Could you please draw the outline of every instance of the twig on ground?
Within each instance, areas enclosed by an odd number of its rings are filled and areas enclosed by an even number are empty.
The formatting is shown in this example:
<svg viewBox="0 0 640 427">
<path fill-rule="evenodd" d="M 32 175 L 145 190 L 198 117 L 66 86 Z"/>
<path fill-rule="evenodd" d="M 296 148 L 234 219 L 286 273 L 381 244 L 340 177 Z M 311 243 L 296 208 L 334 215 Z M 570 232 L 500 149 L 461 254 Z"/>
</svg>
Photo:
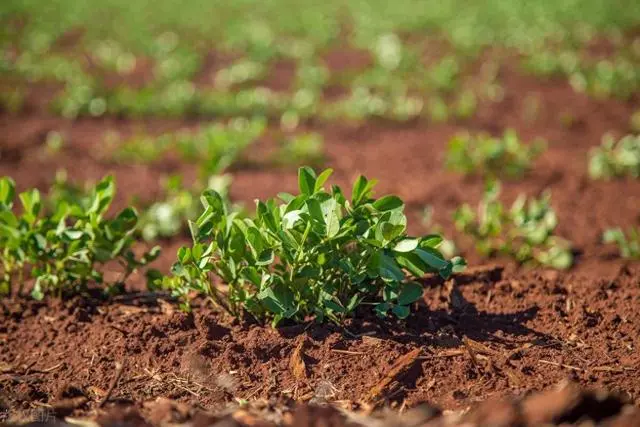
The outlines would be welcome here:
<svg viewBox="0 0 640 427">
<path fill-rule="evenodd" d="M 119 362 L 115 362 L 115 373 L 109 386 L 105 394 L 98 404 L 98 407 L 102 408 L 109 399 L 115 388 L 122 374 L 123 370 L 123 364 Z"/>
<path fill-rule="evenodd" d="M 537 361 L 543 364 L 555 366 L 582 372 L 585 372 L 585 369 L 570 365 L 560 363 L 541 359 Z"/>
<path fill-rule="evenodd" d="M 374 403 L 382 394 L 396 379 L 413 365 L 413 364 L 419 357 L 421 351 L 420 347 L 415 349 L 404 355 L 398 358 L 385 376 L 371 388 L 365 399 L 366 402 Z"/>
<path fill-rule="evenodd" d="M 349 355 L 362 355 L 366 353 L 361 352 L 344 350 L 338 349 L 331 349 L 332 352 Z"/>
<path fill-rule="evenodd" d="M 65 363 L 61 362 L 57 364 L 49 368 L 48 368 L 41 370 L 34 370 L 31 372 L 44 373 L 48 373 L 56 370 L 62 366 Z"/>
</svg>

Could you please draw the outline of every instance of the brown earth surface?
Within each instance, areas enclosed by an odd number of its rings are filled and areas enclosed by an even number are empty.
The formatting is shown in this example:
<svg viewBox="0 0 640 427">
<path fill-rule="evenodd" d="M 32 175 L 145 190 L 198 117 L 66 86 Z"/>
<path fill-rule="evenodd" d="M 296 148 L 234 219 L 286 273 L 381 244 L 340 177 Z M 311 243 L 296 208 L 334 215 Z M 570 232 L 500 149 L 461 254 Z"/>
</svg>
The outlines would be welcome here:
<svg viewBox="0 0 640 427">
<path fill-rule="evenodd" d="M 277 328 L 239 323 L 202 305 L 190 315 L 179 313 L 170 302 L 132 293 L 109 302 L 89 297 L 41 302 L 12 299 L 3 301 L 0 317 L 0 405 L 15 412 L 44 408 L 63 415 L 86 415 L 102 407 L 107 410 L 117 403 L 143 408 L 143 403 L 162 397 L 195 408 L 215 410 L 244 401 L 266 402 L 274 409 L 292 400 L 303 402 L 333 402 L 344 408 L 357 411 L 385 404 L 403 410 L 427 401 L 444 409 L 459 410 L 491 398 L 515 396 L 519 399 L 568 379 L 584 386 L 616 391 L 622 402 L 640 406 L 640 265 L 619 259 L 614 248 L 599 243 L 601 234 L 607 227 L 638 225 L 640 210 L 640 180 L 591 181 L 587 175 L 587 154 L 609 130 L 619 136 L 628 132 L 629 115 L 639 106 L 637 97 L 628 102 L 594 100 L 573 92 L 564 80 L 540 81 L 506 65 L 499 74 L 506 93 L 502 102 L 481 101 L 476 117 L 466 122 L 393 124 L 377 121 L 361 125 L 342 123 L 315 123 L 304 128 L 324 135 L 328 166 L 335 168 L 335 182 L 346 186 L 360 173 L 379 179 L 378 194 L 396 193 L 406 201 L 411 233 L 425 233 L 419 219 L 426 204 L 434 207 L 434 219 L 446 236 L 454 239 L 470 263 L 469 271 L 447 282 L 426 277 L 424 299 L 406 322 L 382 321 L 363 310 L 343 327 L 309 324 Z M 574 243 L 577 265 L 567 272 L 520 268 L 503 259 L 488 260 L 476 256 L 469 241 L 455 232 L 450 215 L 461 202 L 475 203 L 481 198 L 482 179 L 459 176 L 443 169 L 446 141 L 459 130 L 484 130 L 498 135 L 513 126 L 526 142 L 538 136 L 548 139 L 550 146 L 523 180 L 502 184 L 507 202 L 520 193 L 534 195 L 550 187 L 559 221 L 558 234 Z M 104 141 L 106 132 L 115 130 L 126 136 L 143 130 L 153 133 L 200 126 L 196 120 L 60 119 L 44 111 L 35 85 L 25 114 L 0 113 L 0 175 L 13 176 L 20 188 L 49 186 L 57 170 L 64 167 L 73 181 L 96 180 L 108 173 L 116 175 L 119 191 L 116 205 L 123 206 L 136 194 L 149 201 L 159 196 L 161 177 L 178 172 L 194 179 L 194 167 L 168 159 L 151 165 L 124 165 L 110 161 Z M 269 159 L 276 145 L 277 133 L 275 125 L 233 170 L 232 199 L 247 202 L 296 189 L 296 168 L 275 168 Z M 185 237 L 163 242 L 164 253 L 155 265 L 166 272 Z M 62 132 L 66 142 L 61 152 L 52 156 L 43 146 L 48 131 Z M 540 99 L 539 113 L 534 120 L 524 120 L 527 95 Z M 578 422 L 581 416 L 551 418 L 543 421 Z M 502 413 L 485 404 L 472 413 Z M 316 408 L 304 407 L 301 417 L 317 417 Z M 340 425 L 345 420 L 333 422 L 329 412 L 323 425 Z M 140 289 L 141 277 L 133 277 L 130 288 Z M 606 414 L 623 414 L 621 404 Z M 50 96 L 50 88 L 42 87 L 42 97 Z M 504 404 L 505 413 L 520 405 Z M 182 406 L 169 412 L 191 411 Z M 326 61 L 343 62 L 339 56 Z M 112 416 L 126 418 L 126 411 Z"/>
</svg>

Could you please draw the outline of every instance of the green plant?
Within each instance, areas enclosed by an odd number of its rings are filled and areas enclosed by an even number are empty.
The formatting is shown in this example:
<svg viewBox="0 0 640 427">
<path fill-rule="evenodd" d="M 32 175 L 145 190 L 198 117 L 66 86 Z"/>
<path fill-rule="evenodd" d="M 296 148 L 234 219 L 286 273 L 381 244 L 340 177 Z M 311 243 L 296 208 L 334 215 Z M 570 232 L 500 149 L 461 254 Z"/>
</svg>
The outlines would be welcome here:
<svg viewBox="0 0 640 427">
<path fill-rule="evenodd" d="M 167 178 L 164 189 L 165 193 L 160 199 L 142 210 L 138 227 L 140 231 L 142 238 L 147 241 L 151 241 L 161 238 L 168 238 L 177 235 L 183 231 L 188 220 L 196 219 L 198 212 L 198 198 L 193 192 L 185 188 L 182 183 L 182 177 L 178 175 Z"/>
<path fill-rule="evenodd" d="M 119 74 L 124 75 L 130 73 L 135 69 L 136 63 L 135 55 L 130 52 L 128 52 L 117 42 L 113 40 L 104 40 L 96 43 L 92 48 L 93 57 L 97 64 L 99 64 L 104 69 L 116 72 Z"/>
<path fill-rule="evenodd" d="M 187 228 L 188 221 L 196 219 L 199 213 L 200 204 L 198 196 L 201 190 L 184 187 L 181 175 L 168 177 L 164 185 L 164 194 L 160 199 L 142 210 L 138 227 L 144 240 L 152 241 L 158 238 L 169 238 L 177 235 Z M 229 211 L 242 213 L 241 206 L 231 203 L 228 194 L 232 179 L 230 175 L 216 175 L 209 178 L 206 188 L 218 191 Z M 195 187 L 202 189 L 201 185 Z"/>
<path fill-rule="evenodd" d="M 460 67 L 456 58 L 452 56 L 446 56 L 428 70 L 428 79 L 431 86 L 437 90 L 444 92 L 452 92 L 457 86 L 460 71 Z"/>
<path fill-rule="evenodd" d="M 11 89 L 4 89 L 0 93 L 0 111 L 4 110 L 5 111 L 11 114 L 19 113 L 23 109 L 25 101 L 25 96 L 24 89 L 20 87 L 15 87 Z"/>
<path fill-rule="evenodd" d="M 615 97 L 625 100 L 630 98 L 640 87 L 640 74 L 633 60 L 620 55 L 615 55 L 614 58 L 601 60 L 594 64 L 583 65 L 579 66 L 577 70 L 571 74 L 569 80 L 574 90 L 581 92 L 585 92 L 597 98 L 606 98 Z"/>
<path fill-rule="evenodd" d="M 140 163 L 145 164 L 157 161 L 164 156 L 165 152 L 169 150 L 172 145 L 172 135 L 167 134 L 156 137 L 149 135 L 141 134 L 135 135 L 122 141 L 117 133 L 113 132 L 105 136 L 106 144 L 113 152 L 112 156 L 115 161 L 123 163 Z"/>
<path fill-rule="evenodd" d="M 604 243 L 615 243 L 620 253 L 623 258 L 640 259 L 640 228 L 630 228 L 626 233 L 621 228 L 617 227 L 606 230 L 603 234 L 602 238 Z"/>
<path fill-rule="evenodd" d="M 447 155 L 446 164 L 448 168 L 466 174 L 476 174 L 494 177 L 502 176 L 510 178 L 517 178 L 522 176 L 530 169 L 533 162 L 544 150 L 546 146 L 544 140 L 537 140 L 527 145 L 522 143 L 514 130 L 509 129 L 504 132 L 502 138 L 495 138 L 485 134 L 472 135 L 468 134 L 460 134 L 455 136 L 450 140 Z"/>
<path fill-rule="evenodd" d="M 216 87 L 224 90 L 228 90 L 233 86 L 257 81 L 264 78 L 267 70 L 264 64 L 254 61 L 246 59 L 243 59 L 226 68 L 224 68 L 218 71 L 215 76 L 215 83 Z"/>
<path fill-rule="evenodd" d="M 14 207 L 15 184 L 9 177 L 2 177 L 0 181 L 0 250 L 2 254 L 0 277 L 0 290 L 2 294 L 11 294 L 17 282 L 17 293 L 22 294 L 27 277 L 34 279 L 31 295 L 38 300 L 48 293 L 59 295 L 80 291 L 90 282 L 103 284 L 103 275 L 96 266 L 114 261 L 119 263 L 123 269 L 119 282 L 106 287 L 106 291 L 112 291 L 116 289 L 113 285 L 119 285 L 134 271 L 154 260 L 159 255 L 159 248 L 155 247 L 138 259 L 130 248 L 134 242 L 133 234 L 139 217 L 133 208 L 126 208 L 110 220 L 105 217 L 115 193 L 115 183 L 111 177 L 105 178 L 94 187 L 87 198 L 79 198 L 77 202 L 60 200 L 50 214 L 42 208 L 51 205 L 47 200 L 43 200 L 38 190 L 32 189 L 17 195 L 21 203 L 20 215 Z"/>
<path fill-rule="evenodd" d="M 455 104 L 455 114 L 457 118 L 465 120 L 473 117 L 476 111 L 477 105 L 477 100 L 475 94 L 471 91 L 467 90 L 462 92 L 458 97 Z"/>
<path fill-rule="evenodd" d="M 175 139 L 175 147 L 184 161 L 198 163 L 201 180 L 206 180 L 210 176 L 218 174 L 231 165 L 249 145 L 262 135 L 266 127 L 266 121 L 262 118 L 257 118 L 250 120 L 243 118 L 235 118 L 225 126 L 218 124 L 208 126 L 195 133 L 178 134 Z"/>
<path fill-rule="evenodd" d="M 63 135 L 59 132 L 55 131 L 51 131 L 47 133 L 45 144 L 47 153 L 51 155 L 56 154 L 61 151 L 65 143 Z"/>
<path fill-rule="evenodd" d="M 640 178 L 640 136 L 628 135 L 617 141 L 609 134 L 604 136 L 601 145 L 592 149 L 590 153 L 589 164 L 589 174 L 592 179 L 608 179 L 629 176 L 636 178 Z"/>
<path fill-rule="evenodd" d="M 546 191 L 540 199 L 528 199 L 523 195 L 517 198 L 508 211 L 499 200 L 500 186 L 498 182 L 490 182 L 487 186 L 483 198 L 475 212 L 468 204 L 459 207 L 454 214 L 455 225 L 458 230 L 473 237 L 476 242 L 476 250 L 484 256 L 491 256 L 495 254 L 505 254 L 524 264 L 539 264 L 558 269 L 566 269 L 572 265 L 573 257 L 568 242 L 554 235 L 557 219 L 555 212 L 551 206 L 551 195 Z"/>
<path fill-rule="evenodd" d="M 49 189 L 45 202 L 44 208 L 47 213 L 53 213 L 59 205 L 66 204 L 74 206 L 80 206 L 84 209 L 89 208 L 91 201 L 91 187 L 86 185 L 83 187 L 69 181 L 67 171 L 63 169 L 57 171 L 53 182 Z"/>
<path fill-rule="evenodd" d="M 629 125 L 633 133 L 640 134 L 640 110 L 638 110 L 633 113 L 632 114 L 629 121 Z"/>
<path fill-rule="evenodd" d="M 392 195 L 374 199 L 371 192 L 376 182 L 360 176 L 353 185 L 351 200 L 347 199 L 339 187 L 333 186 L 329 192 L 323 188 L 332 171 L 328 169 L 318 175 L 309 167 L 299 168 L 299 195 L 279 194 L 279 200 L 257 201 L 255 219 L 241 219 L 228 211 L 220 194 L 209 189 L 201 197 L 204 211 L 195 222 L 189 222 L 194 245 L 179 249 L 171 276 L 163 278 L 160 286 L 170 289 L 187 303 L 190 292 L 194 291 L 208 296 L 237 317 L 246 312 L 258 319 L 271 319 L 274 325 L 286 318 L 299 322 L 312 315 L 319 321 L 329 319 L 336 322 L 352 314 L 360 304 L 373 305 L 377 314 L 384 316 L 390 311 L 400 318 L 408 317 L 411 304 L 422 296 L 422 285 L 407 279 L 404 269 L 419 278 L 428 272 L 436 272 L 445 278 L 464 267 L 464 259 L 446 260 L 436 248 L 443 239 L 436 235 L 415 238 L 407 237 L 403 201 Z M 219 276 L 226 285 L 226 290 L 216 285 L 211 278 L 212 274 Z"/>
<path fill-rule="evenodd" d="M 329 106 L 325 111 L 325 116 L 330 119 L 340 118 L 345 117 L 351 120 L 360 121 L 370 117 L 378 117 L 398 121 L 406 121 L 418 117 L 423 109 L 423 103 L 422 99 L 408 94 L 406 86 L 400 86 L 381 91 L 375 91 L 371 88 L 366 86 L 353 86 L 349 96 Z"/>
<path fill-rule="evenodd" d="M 448 121 L 450 115 L 449 108 L 446 103 L 441 97 L 437 96 L 433 96 L 428 100 L 427 108 L 428 114 L 431 120 L 435 123 L 444 123 Z"/>
<path fill-rule="evenodd" d="M 275 155 L 275 161 L 280 164 L 291 165 L 309 164 L 314 166 L 320 164 L 324 161 L 324 141 L 322 135 L 314 133 L 295 135 L 282 141 L 279 149 Z"/>
<path fill-rule="evenodd" d="M 163 157 L 170 151 L 175 150 L 183 161 L 197 165 L 202 182 L 206 183 L 209 177 L 218 174 L 235 162 L 244 150 L 262 135 L 266 127 L 266 120 L 262 118 L 247 119 L 240 117 L 232 120 L 226 125 L 217 123 L 203 127 L 195 132 L 181 131 L 173 133 L 169 133 L 155 137 L 142 135 L 131 138 L 120 143 L 115 142 L 119 137 L 110 137 L 109 145 L 115 145 L 112 157 L 118 161 L 128 162 L 147 163 L 155 161 Z"/>
</svg>

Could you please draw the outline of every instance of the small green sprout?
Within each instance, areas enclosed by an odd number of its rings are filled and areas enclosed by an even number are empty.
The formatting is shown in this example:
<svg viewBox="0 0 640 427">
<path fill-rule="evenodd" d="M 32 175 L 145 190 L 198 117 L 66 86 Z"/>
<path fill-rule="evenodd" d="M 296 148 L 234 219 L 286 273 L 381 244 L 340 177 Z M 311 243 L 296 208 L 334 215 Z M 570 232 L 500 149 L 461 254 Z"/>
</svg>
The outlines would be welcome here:
<svg viewBox="0 0 640 427">
<path fill-rule="evenodd" d="M 517 178 L 522 177 L 531 167 L 533 162 L 545 149 L 546 143 L 539 139 L 528 145 L 523 144 L 514 130 L 508 128 L 501 138 L 495 138 L 485 134 L 474 135 L 466 134 L 459 134 L 450 140 L 447 155 L 446 164 L 448 168 L 466 175 L 475 174 L 494 178 L 498 177 Z"/>
<path fill-rule="evenodd" d="M 428 71 L 428 80 L 432 87 L 439 91 L 446 92 L 446 93 L 451 92 L 456 89 L 458 82 L 460 70 L 460 66 L 457 60 L 454 56 L 446 56 L 431 68 Z"/>
<path fill-rule="evenodd" d="M 139 229 L 143 239 L 147 241 L 151 241 L 161 238 L 171 238 L 181 233 L 187 229 L 188 221 L 197 219 L 200 209 L 200 203 L 198 195 L 202 191 L 184 186 L 181 175 L 176 175 L 168 178 L 165 183 L 163 196 L 141 212 L 139 224 Z M 229 211 L 242 213 L 242 207 L 231 202 L 228 195 L 232 180 L 231 174 L 210 176 L 206 188 L 217 191 L 223 199 Z"/>
<path fill-rule="evenodd" d="M 631 116 L 629 120 L 629 125 L 633 133 L 640 134 L 640 110 L 636 110 Z"/>
<path fill-rule="evenodd" d="M 408 278 L 406 272 L 418 278 L 428 272 L 437 273 L 445 278 L 465 267 L 463 258 L 445 259 L 437 249 L 442 240 L 440 236 L 409 237 L 406 232 L 407 220 L 403 212 L 404 204 L 398 197 L 390 195 L 376 199 L 371 196 L 375 182 L 360 176 L 354 184 L 350 200 L 339 187 L 333 185 L 330 191 L 325 190 L 325 184 L 332 172 L 330 168 L 318 175 L 309 167 L 299 168 L 299 195 L 280 193 L 279 200 L 257 201 L 255 219 L 242 219 L 227 211 L 223 198 L 215 191 L 205 191 L 202 196 L 204 211 L 196 221 L 189 222 L 194 245 L 180 248 L 170 277 L 166 277 L 158 285 L 171 290 L 175 296 L 181 297 L 187 308 L 189 295 L 194 291 L 210 298 L 236 316 L 248 313 L 259 320 L 270 319 L 274 325 L 285 319 L 301 321 L 314 316 L 319 322 L 327 319 L 338 322 L 351 315 L 359 305 L 372 305 L 377 315 L 386 316 L 390 311 L 399 318 L 407 318 L 413 303 L 421 298 L 423 290 L 420 284 Z M 213 275 L 218 276 L 227 285 L 223 287 L 214 284 Z"/>
<path fill-rule="evenodd" d="M 226 68 L 224 68 L 218 71 L 215 76 L 215 86 L 226 91 L 234 86 L 257 81 L 264 78 L 267 70 L 264 64 L 247 59 L 243 59 Z"/>
<path fill-rule="evenodd" d="M 448 121 L 450 113 L 449 108 L 446 103 L 441 97 L 437 96 L 433 96 L 428 100 L 427 107 L 427 111 L 430 119 L 435 123 L 444 123 Z"/>
<path fill-rule="evenodd" d="M 324 152 L 324 141 L 322 136 L 316 133 L 309 133 L 294 136 L 284 139 L 281 143 L 280 149 L 275 153 L 275 159 L 276 163 L 288 165 L 299 165 L 303 164 L 318 165 L 322 163 L 325 157 Z"/>
<path fill-rule="evenodd" d="M 640 136 L 628 135 L 616 142 L 612 135 L 608 134 L 603 137 L 602 143 L 599 147 L 595 147 L 590 151 L 589 168 L 589 174 L 592 179 L 609 179 L 629 176 L 638 179 L 640 176 Z"/>
<path fill-rule="evenodd" d="M 197 165 L 201 179 L 204 183 L 210 176 L 217 175 L 236 161 L 245 149 L 259 138 L 266 128 L 266 122 L 263 118 L 247 119 L 241 117 L 230 121 L 226 126 L 218 123 L 205 126 L 195 132 L 182 131 L 164 134 L 156 137 L 142 135 L 131 138 L 119 143 L 110 141 L 110 145 L 115 145 L 112 156 L 117 160 L 123 162 L 148 163 L 157 161 L 171 151 L 175 150 L 183 161 Z"/>
<path fill-rule="evenodd" d="M 626 233 L 621 228 L 617 227 L 606 230 L 603 234 L 603 243 L 614 243 L 618 248 L 620 254 L 623 258 L 636 259 L 640 259 L 640 228 L 630 228 Z"/>
<path fill-rule="evenodd" d="M 455 114 L 457 118 L 464 120 L 468 119 L 474 116 L 477 106 L 477 100 L 475 94 L 471 91 L 467 90 L 460 93 L 455 103 Z"/>
<path fill-rule="evenodd" d="M 454 215 L 455 226 L 460 231 L 473 237 L 476 242 L 476 250 L 484 256 L 492 256 L 496 254 L 506 254 L 522 264 L 541 264 L 557 269 L 568 269 L 572 264 L 573 258 L 569 243 L 554 234 L 557 223 L 557 217 L 550 204 L 551 196 L 547 191 L 540 199 L 528 199 L 521 194 L 508 211 L 498 199 L 501 186 L 496 182 L 490 182 L 487 186 L 484 196 L 476 211 L 466 204 L 457 209 Z"/>
<path fill-rule="evenodd" d="M 62 150 L 65 141 L 63 135 L 59 132 L 55 131 L 51 131 L 47 133 L 45 143 L 46 149 L 48 153 L 52 155 L 58 153 Z"/>
</svg>

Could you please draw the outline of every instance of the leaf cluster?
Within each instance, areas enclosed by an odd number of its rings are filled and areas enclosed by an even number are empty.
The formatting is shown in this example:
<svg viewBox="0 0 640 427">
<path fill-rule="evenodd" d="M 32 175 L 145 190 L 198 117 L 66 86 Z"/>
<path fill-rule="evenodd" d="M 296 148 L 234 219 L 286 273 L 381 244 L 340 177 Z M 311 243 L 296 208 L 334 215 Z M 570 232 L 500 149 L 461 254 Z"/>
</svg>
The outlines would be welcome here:
<svg viewBox="0 0 640 427">
<path fill-rule="evenodd" d="M 177 235 L 187 230 L 188 221 L 197 219 L 200 212 L 200 206 L 199 195 L 202 191 L 203 186 L 188 187 L 183 184 L 181 175 L 176 175 L 168 178 L 165 183 L 163 195 L 155 202 L 141 210 L 140 219 L 138 228 L 144 240 L 151 241 L 161 238 L 169 238 Z M 244 213 L 240 205 L 232 203 L 229 198 L 229 189 L 231 185 L 232 177 L 226 174 L 210 176 L 206 188 L 213 189 L 220 194 L 229 211 Z"/>
<path fill-rule="evenodd" d="M 49 293 L 59 295 L 80 290 L 90 282 L 103 283 L 103 275 L 97 266 L 113 261 L 120 263 L 124 270 L 118 285 L 135 270 L 154 260 L 160 254 L 157 246 L 137 259 L 131 248 L 134 242 L 133 234 L 139 217 L 133 208 L 126 208 L 110 220 L 106 215 L 115 193 L 115 184 L 112 177 L 106 177 L 95 186 L 87 197 L 61 198 L 55 203 L 43 198 L 37 189 L 28 190 L 19 194 L 20 207 L 14 206 L 16 189 L 14 181 L 4 176 L 0 181 L 0 248 L 2 259 L 0 266 L 0 290 L 2 294 L 11 294 L 17 285 L 17 291 L 21 295 L 26 279 L 35 279 L 31 294 L 37 300 Z M 53 211 L 47 212 L 47 206 L 53 206 Z"/>
<path fill-rule="evenodd" d="M 454 212 L 455 227 L 460 231 L 473 237 L 476 242 L 476 250 L 484 256 L 492 256 L 496 254 L 504 254 L 523 264 L 539 264 L 558 269 L 566 269 L 572 265 L 573 258 L 569 243 L 554 234 L 557 223 L 557 217 L 551 205 L 551 195 L 547 191 L 539 199 L 528 199 L 523 195 L 519 196 L 509 209 L 505 208 L 499 199 L 500 185 L 496 182 L 492 182 L 487 185 L 484 196 L 475 211 L 466 203 Z"/>
<path fill-rule="evenodd" d="M 485 134 L 471 135 L 467 133 L 454 136 L 450 141 L 447 153 L 446 166 L 450 169 L 468 175 L 475 174 L 483 176 L 511 178 L 520 178 L 531 168 L 534 161 L 546 149 L 546 143 L 542 140 L 537 140 L 529 144 L 522 143 L 514 130 L 508 128 L 501 137 L 495 137 Z"/>
<path fill-rule="evenodd" d="M 606 230 L 602 235 L 604 243 L 614 243 L 618 248 L 620 254 L 623 258 L 636 259 L 640 259 L 640 228 L 631 228 L 625 232 L 621 228 L 617 227 Z"/>
<path fill-rule="evenodd" d="M 411 304 L 422 296 L 422 286 L 409 278 L 420 277 L 429 272 L 446 277 L 465 266 L 462 258 L 446 260 L 437 249 L 442 240 L 441 236 L 408 237 L 406 229 L 407 223 L 402 200 L 392 194 L 376 199 L 371 195 L 375 182 L 361 176 L 354 182 L 351 198 L 347 198 L 340 187 L 334 186 L 328 191 L 323 187 L 333 170 L 328 169 L 318 175 L 309 167 L 299 168 L 299 195 L 281 193 L 276 200 L 256 201 L 255 219 L 241 218 L 228 211 L 220 194 L 209 189 L 201 197 L 204 211 L 196 221 L 189 223 L 194 245 L 180 249 L 170 277 L 165 277 L 160 284 L 187 302 L 192 291 L 209 296 L 237 317 L 247 313 L 260 320 L 271 319 L 275 325 L 284 319 L 300 321 L 313 316 L 319 321 L 327 319 L 337 322 L 352 314 L 359 305 L 372 305 L 377 315 L 384 316 L 391 312 L 400 319 L 409 316 Z M 214 276 L 220 277 L 225 286 L 214 284 Z"/>
<path fill-rule="evenodd" d="M 236 118 L 226 125 L 216 124 L 206 126 L 196 132 L 184 132 L 168 133 L 155 138 L 147 136 L 135 137 L 118 144 L 113 155 L 116 160 L 145 163 L 155 161 L 164 156 L 171 151 L 176 151 L 183 161 L 195 164 L 198 166 L 201 179 L 205 181 L 211 176 L 219 173 L 238 159 L 243 151 L 264 133 L 266 122 L 263 118 L 257 118 L 250 120 L 243 118 Z"/>
<path fill-rule="evenodd" d="M 325 158 L 324 151 L 324 140 L 321 134 L 314 133 L 308 133 L 291 136 L 282 140 L 279 150 L 275 154 L 275 162 L 284 165 L 299 165 L 303 164 L 312 165 L 317 165 L 322 163 Z"/>
<path fill-rule="evenodd" d="M 638 178 L 640 177 L 640 136 L 628 135 L 617 141 L 609 133 L 604 137 L 601 145 L 592 149 L 589 161 L 589 174 L 592 179 L 609 179 L 627 176 Z"/>
</svg>

